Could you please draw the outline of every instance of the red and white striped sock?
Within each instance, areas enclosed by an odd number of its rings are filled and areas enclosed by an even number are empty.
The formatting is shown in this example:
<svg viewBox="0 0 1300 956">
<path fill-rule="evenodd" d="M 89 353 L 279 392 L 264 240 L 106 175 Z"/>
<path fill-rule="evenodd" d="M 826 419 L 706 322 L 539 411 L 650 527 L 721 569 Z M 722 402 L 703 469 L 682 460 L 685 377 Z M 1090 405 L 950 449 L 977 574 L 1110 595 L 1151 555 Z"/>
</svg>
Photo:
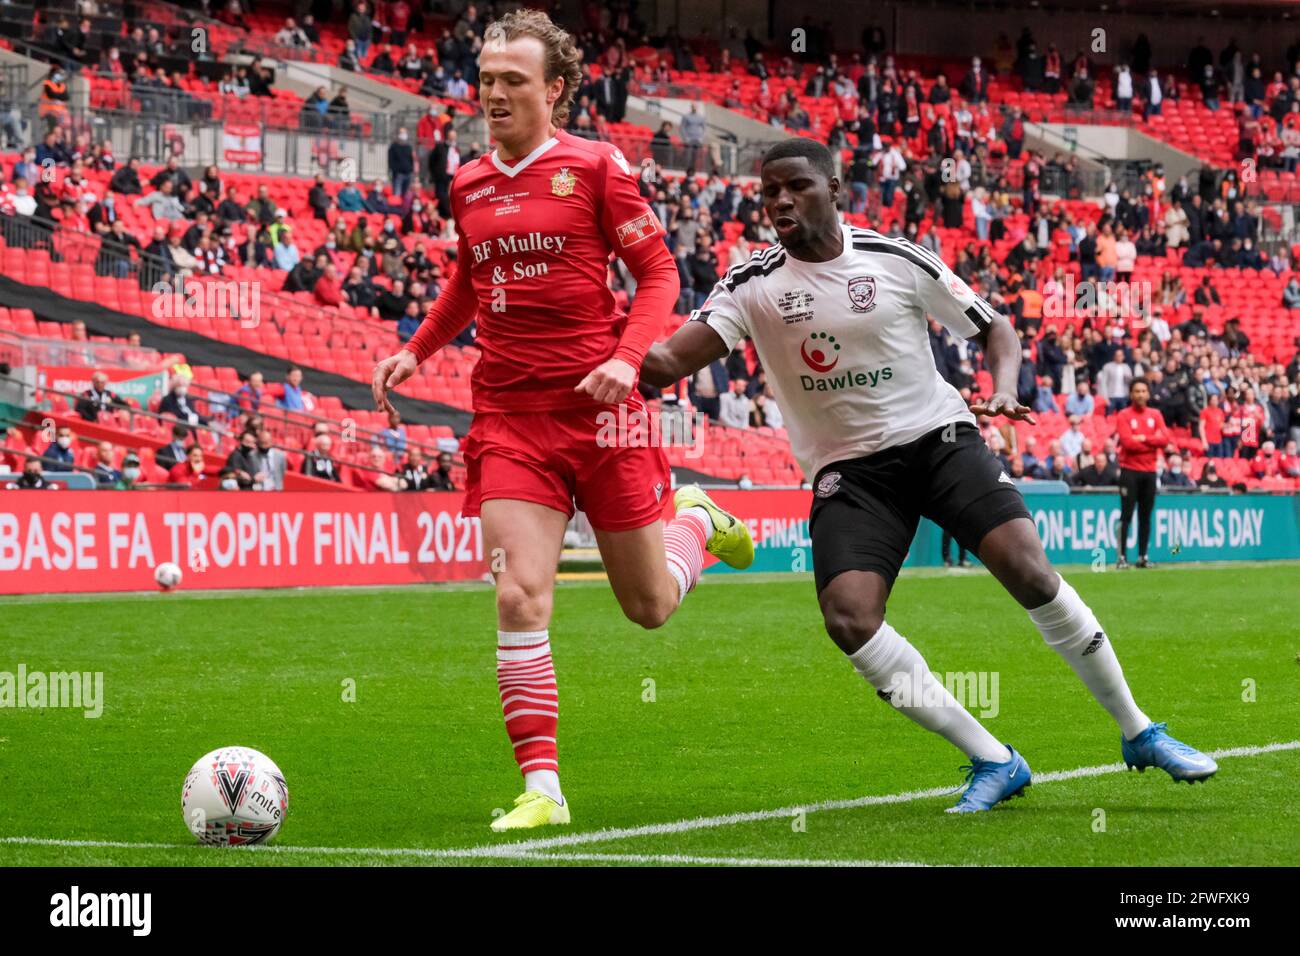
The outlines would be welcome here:
<svg viewBox="0 0 1300 956">
<path fill-rule="evenodd" d="M 556 734 L 558 719 L 558 693 L 549 644 L 548 630 L 526 632 L 498 631 L 497 672 L 498 684 L 507 733 L 512 743 L 516 760 L 525 780 L 525 789 L 538 790 L 562 802 L 559 785 Z"/>
<path fill-rule="evenodd" d="M 708 514 L 702 507 L 682 509 L 665 527 L 664 540 L 668 570 L 679 586 L 679 604 L 698 581 L 702 568 L 703 556 L 708 538 L 713 532 L 713 526 Z"/>
</svg>

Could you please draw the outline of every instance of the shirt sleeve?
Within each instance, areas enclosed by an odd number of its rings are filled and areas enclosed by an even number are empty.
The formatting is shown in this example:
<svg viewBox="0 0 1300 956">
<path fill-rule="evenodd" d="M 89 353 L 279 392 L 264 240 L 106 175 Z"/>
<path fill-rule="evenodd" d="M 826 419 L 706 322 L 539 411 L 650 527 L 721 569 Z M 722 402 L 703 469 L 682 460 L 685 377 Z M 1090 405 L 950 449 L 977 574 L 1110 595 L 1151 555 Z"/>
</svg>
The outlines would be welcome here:
<svg viewBox="0 0 1300 956">
<path fill-rule="evenodd" d="M 674 261 L 662 239 L 665 229 L 640 193 L 637 176 L 633 174 L 620 150 L 612 148 L 602 165 L 603 188 L 600 207 L 600 226 L 609 246 L 624 263 L 637 281 L 637 288 L 614 357 L 639 368 L 651 343 L 662 334 L 666 317 L 671 313 L 680 290 L 680 281 Z"/>
<path fill-rule="evenodd" d="M 989 304 L 971 290 L 967 283 L 955 274 L 935 255 L 906 240 L 897 240 L 905 256 L 914 266 L 917 300 L 923 311 L 934 318 L 953 334 L 969 339 L 987 330 L 997 314 Z"/>
<path fill-rule="evenodd" d="M 716 332 L 722 339 L 728 350 L 734 349 L 737 342 L 750 335 L 745 314 L 736 292 L 729 285 L 728 276 L 718 282 L 700 308 L 690 312 L 689 321 L 702 321 Z"/>
</svg>

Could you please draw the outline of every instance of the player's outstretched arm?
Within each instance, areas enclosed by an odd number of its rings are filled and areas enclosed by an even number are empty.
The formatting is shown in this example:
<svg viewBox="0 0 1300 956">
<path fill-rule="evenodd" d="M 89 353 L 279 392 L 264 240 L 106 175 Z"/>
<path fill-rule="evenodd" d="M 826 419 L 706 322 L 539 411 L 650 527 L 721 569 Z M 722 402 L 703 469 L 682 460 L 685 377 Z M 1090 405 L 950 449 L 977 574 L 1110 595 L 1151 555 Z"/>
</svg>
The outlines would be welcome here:
<svg viewBox="0 0 1300 956">
<path fill-rule="evenodd" d="M 991 416 L 1002 415 L 1015 420 L 1023 420 L 1032 424 L 1035 420 L 1029 407 L 1020 404 L 1016 396 L 1016 386 L 1019 373 L 1021 350 L 1019 338 L 1005 316 L 998 315 L 989 320 L 988 327 L 976 337 L 984 350 L 993 380 L 994 394 L 982 402 L 973 403 L 970 407 L 971 412 L 978 416 Z"/>
<path fill-rule="evenodd" d="M 408 342 L 395 354 L 377 363 L 372 375 L 372 393 L 377 409 L 387 412 L 395 411 L 388 397 L 388 391 L 396 388 L 414 374 L 419 364 L 450 341 L 466 327 L 477 313 L 477 301 L 469 275 L 467 264 L 468 250 L 462 237 L 458 265 L 444 291 L 433 303 L 423 322 Z"/>
<path fill-rule="evenodd" d="M 726 357 L 729 350 L 720 335 L 703 321 L 688 321 L 665 342 L 653 344 L 648 351 L 641 367 L 641 379 L 648 384 L 658 387 L 665 387 L 694 374 L 714 361 Z"/>
</svg>

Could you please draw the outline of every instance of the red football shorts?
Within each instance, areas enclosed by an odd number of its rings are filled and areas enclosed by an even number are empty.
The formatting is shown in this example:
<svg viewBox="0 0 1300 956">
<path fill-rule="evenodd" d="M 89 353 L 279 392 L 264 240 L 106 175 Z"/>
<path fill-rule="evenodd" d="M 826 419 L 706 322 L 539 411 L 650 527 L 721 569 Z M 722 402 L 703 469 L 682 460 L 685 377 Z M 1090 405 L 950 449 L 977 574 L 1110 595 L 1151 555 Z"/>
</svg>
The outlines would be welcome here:
<svg viewBox="0 0 1300 956">
<path fill-rule="evenodd" d="M 661 518 L 670 486 L 670 469 L 661 447 L 649 447 L 645 430 L 619 428 L 619 412 L 608 406 L 534 412 L 478 412 L 473 419 L 463 454 L 468 473 L 463 515 L 479 516 L 481 502 L 495 498 L 536 502 L 571 516 L 578 506 L 596 530 L 619 531 L 644 527 Z M 636 410 L 644 412 L 644 405 L 628 403 L 623 421 Z"/>
</svg>

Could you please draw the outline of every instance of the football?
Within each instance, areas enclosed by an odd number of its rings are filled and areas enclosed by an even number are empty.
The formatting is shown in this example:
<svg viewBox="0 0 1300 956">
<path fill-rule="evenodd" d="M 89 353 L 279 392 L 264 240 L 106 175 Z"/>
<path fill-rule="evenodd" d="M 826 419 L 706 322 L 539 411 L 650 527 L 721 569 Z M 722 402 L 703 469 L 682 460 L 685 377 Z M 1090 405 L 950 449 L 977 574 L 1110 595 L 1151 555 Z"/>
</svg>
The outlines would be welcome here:
<svg viewBox="0 0 1300 956">
<path fill-rule="evenodd" d="M 180 585 L 183 576 L 181 568 L 173 562 L 163 562 L 154 569 L 154 578 L 159 588 L 165 591 L 173 590 Z"/>
<path fill-rule="evenodd" d="M 253 845 L 268 842 L 279 831 L 287 812 L 289 795 L 284 775 L 271 759 L 259 751 L 244 747 L 232 746 L 212 751 L 198 760 L 187 774 L 182 788 L 181 801 L 185 825 L 200 843 L 217 846 Z"/>
</svg>

